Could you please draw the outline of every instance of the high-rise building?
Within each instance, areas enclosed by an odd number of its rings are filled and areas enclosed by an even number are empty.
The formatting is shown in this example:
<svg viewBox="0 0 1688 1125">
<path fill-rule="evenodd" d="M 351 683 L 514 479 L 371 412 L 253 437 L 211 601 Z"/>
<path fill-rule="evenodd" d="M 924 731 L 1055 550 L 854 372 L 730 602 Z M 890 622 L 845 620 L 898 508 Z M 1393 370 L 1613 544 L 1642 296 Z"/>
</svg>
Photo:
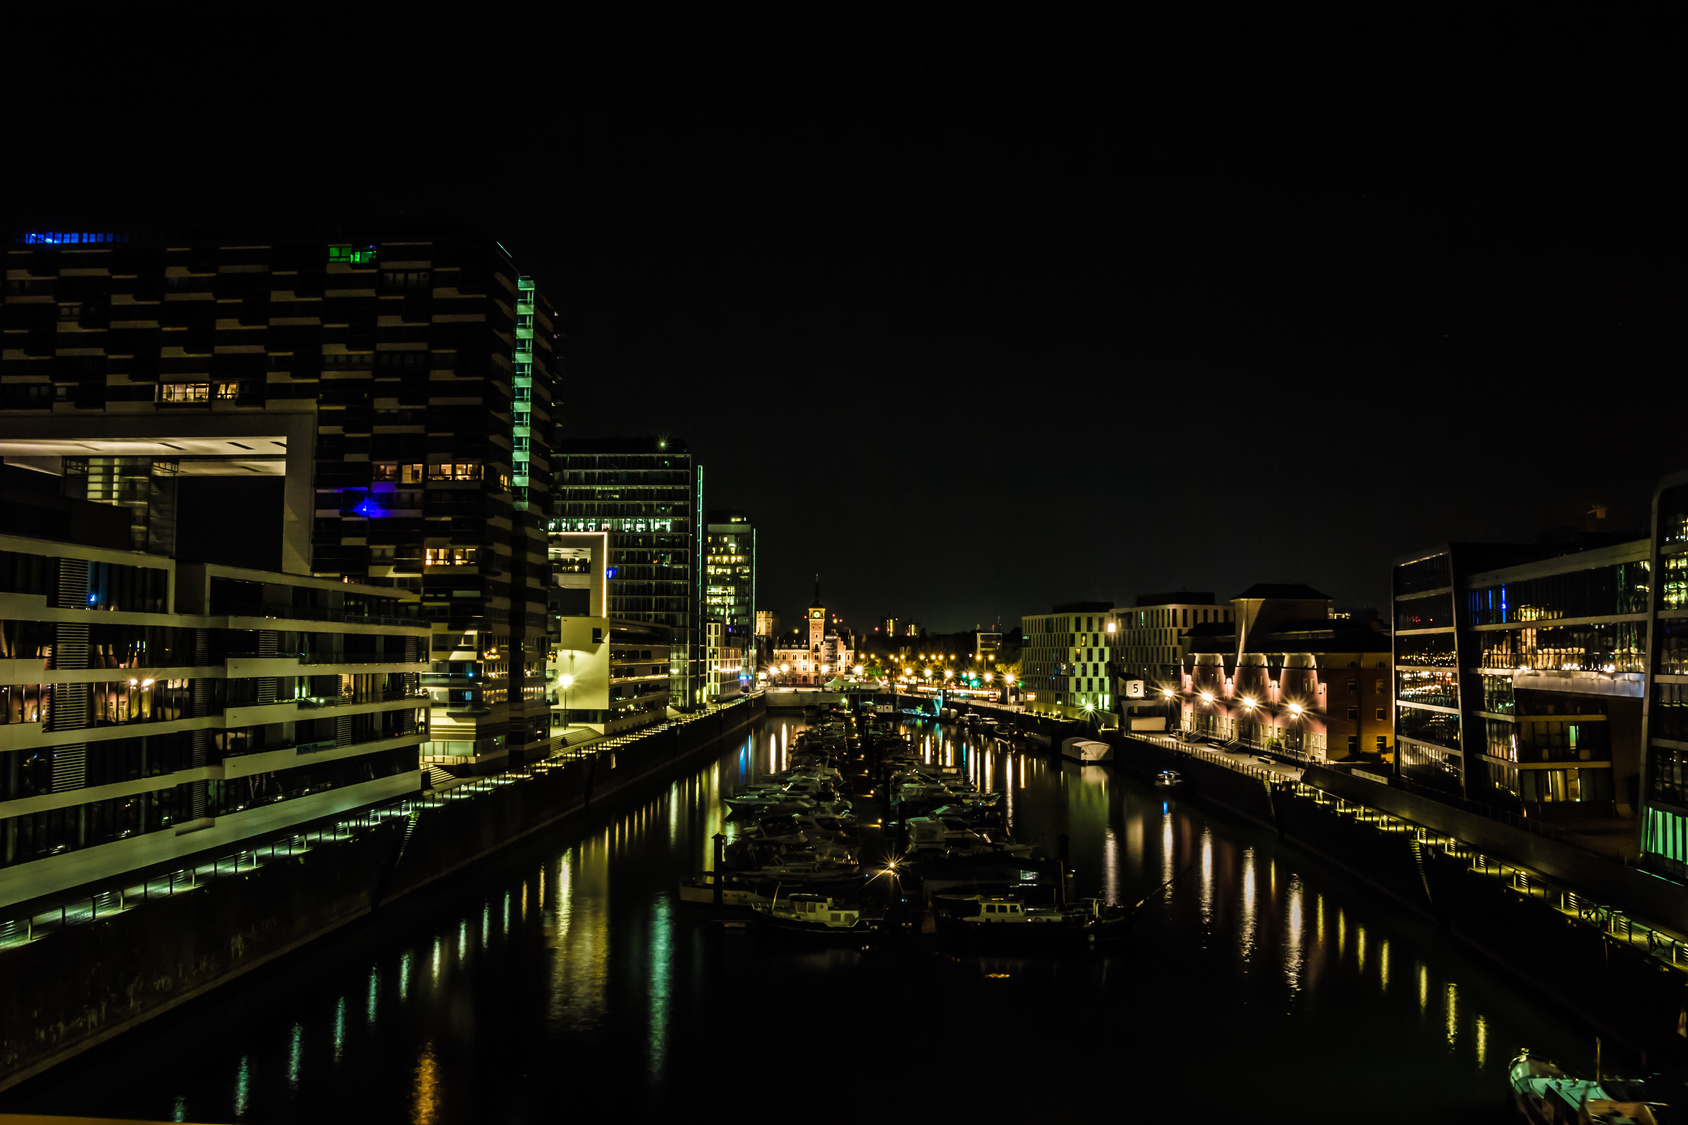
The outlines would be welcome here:
<svg viewBox="0 0 1688 1125">
<path fill-rule="evenodd" d="M 698 666 L 704 650 L 703 553 L 705 535 L 702 505 L 702 471 L 682 442 L 666 438 L 560 440 L 555 458 L 556 480 L 552 530 L 564 532 L 599 531 L 609 532 L 608 617 L 667 625 L 671 631 L 671 695 L 676 707 L 690 708 L 704 703 L 704 679 Z"/>
<path fill-rule="evenodd" d="M 706 618 L 722 622 L 724 642 L 748 651 L 757 632 L 755 619 L 757 543 L 755 527 L 742 512 L 717 510 L 708 514 L 704 587 Z"/>
<path fill-rule="evenodd" d="M 23 239 L 8 252 L 0 381 L 0 458 L 62 477 L 64 493 L 126 507 L 138 547 L 193 558 L 195 537 L 240 539 L 256 567 L 398 588 L 416 594 L 431 627 L 431 734 L 424 757 L 470 770 L 493 768 L 547 745 L 543 518 L 550 506 L 548 449 L 557 369 L 550 307 L 501 246 L 489 240 L 433 238 L 285 239 L 263 236 L 206 240 L 55 234 L 51 242 Z M 250 533 L 251 515 L 263 517 L 263 533 Z M 273 510 L 280 510 L 279 534 L 268 531 Z"/>
</svg>

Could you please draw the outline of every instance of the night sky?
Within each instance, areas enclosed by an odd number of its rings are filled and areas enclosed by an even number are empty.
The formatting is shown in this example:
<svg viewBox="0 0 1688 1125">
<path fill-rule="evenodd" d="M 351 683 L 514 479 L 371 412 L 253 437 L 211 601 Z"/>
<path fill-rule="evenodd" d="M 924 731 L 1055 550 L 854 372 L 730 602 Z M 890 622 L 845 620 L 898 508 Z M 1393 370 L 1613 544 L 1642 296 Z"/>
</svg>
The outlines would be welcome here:
<svg viewBox="0 0 1688 1125">
<path fill-rule="evenodd" d="M 859 627 L 888 612 L 942 631 L 1016 621 L 1062 600 L 1115 600 L 1181 587 L 1231 596 L 1254 582 L 1309 582 L 1347 606 L 1383 606 L 1391 561 L 1446 539 L 1536 539 L 1545 529 L 1579 527 L 1593 502 L 1610 504 L 1612 525 L 1641 527 L 1655 478 L 1685 465 L 1680 63 L 1655 56 L 1671 35 L 1610 10 L 1462 7 L 1455 24 L 1407 26 L 1400 15 L 1229 17 L 1215 8 L 1184 29 L 1004 26 L 978 42 L 882 29 L 826 40 L 799 26 L 659 30 L 694 47 L 653 46 L 650 27 L 597 28 L 513 9 L 474 10 L 489 25 L 376 27 L 304 7 L 269 27 L 146 24 L 75 29 L 79 44 L 11 58 L 4 212 L 13 227 L 170 230 L 282 219 L 334 228 L 399 221 L 467 224 L 502 241 L 560 309 L 565 419 L 571 436 L 662 433 L 686 440 L 705 466 L 707 505 L 743 509 L 760 525 L 762 603 L 793 624 L 819 570 L 828 602 Z M 14 43 L 70 36 L 69 9 L 10 8 Z"/>
</svg>

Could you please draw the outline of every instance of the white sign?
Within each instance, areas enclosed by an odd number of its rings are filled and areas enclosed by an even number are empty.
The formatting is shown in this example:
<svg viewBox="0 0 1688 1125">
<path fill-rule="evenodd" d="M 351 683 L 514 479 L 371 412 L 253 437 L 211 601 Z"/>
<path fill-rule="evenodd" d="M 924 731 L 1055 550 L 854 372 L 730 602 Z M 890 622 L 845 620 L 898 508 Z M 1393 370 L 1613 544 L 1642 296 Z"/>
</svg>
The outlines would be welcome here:
<svg viewBox="0 0 1688 1125">
<path fill-rule="evenodd" d="M 1145 688 L 1144 681 L 1135 679 L 1124 681 L 1124 693 L 1127 698 L 1136 699 L 1144 698 L 1145 694 Z"/>
</svg>

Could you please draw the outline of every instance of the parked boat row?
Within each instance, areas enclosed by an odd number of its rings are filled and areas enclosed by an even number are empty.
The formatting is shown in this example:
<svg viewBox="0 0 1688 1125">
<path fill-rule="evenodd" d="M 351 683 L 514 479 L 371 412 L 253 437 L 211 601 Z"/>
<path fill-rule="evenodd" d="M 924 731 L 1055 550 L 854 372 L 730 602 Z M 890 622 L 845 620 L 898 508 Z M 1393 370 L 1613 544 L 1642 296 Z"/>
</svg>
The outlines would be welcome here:
<svg viewBox="0 0 1688 1125">
<path fill-rule="evenodd" d="M 925 762 L 888 716 L 821 717 L 793 743 L 791 767 L 722 800 L 733 815 L 734 839 L 723 844 L 717 868 L 681 880 L 680 900 L 748 910 L 762 929 L 784 935 L 861 942 L 933 940 L 962 949 L 1063 953 L 1115 944 L 1129 933 L 1137 907 L 1071 898 L 1064 859 L 1012 838 L 1006 830 L 1004 795 L 979 791 L 963 771 Z M 979 718 L 968 724 L 983 735 L 994 732 L 995 722 Z"/>
</svg>

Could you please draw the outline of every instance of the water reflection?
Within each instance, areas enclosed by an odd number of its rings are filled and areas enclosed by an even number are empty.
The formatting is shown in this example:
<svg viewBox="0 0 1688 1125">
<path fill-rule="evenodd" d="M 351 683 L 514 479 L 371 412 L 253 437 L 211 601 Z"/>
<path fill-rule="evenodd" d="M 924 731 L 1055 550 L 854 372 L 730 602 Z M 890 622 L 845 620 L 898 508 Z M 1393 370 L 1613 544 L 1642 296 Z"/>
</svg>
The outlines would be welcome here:
<svg viewBox="0 0 1688 1125">
<path fill-rule="evenodd" d="M 1285 950 L 1284 963 L 1285 979 L 1292 997 L 1300 992 L 1303 969 L 1303 950 L 1302 891 L 1299 879 L 1291 876 L 1289 887 L 1287 923 L 1284 934 Z"/>
<path fill-rule="evenodd" d="M 1242 852 L 1241 921 L 1242 929 L 1239 935 L 1239 955 L 1245 964 L 1251 960 L 1254 952 L 1257 929 L 1255 902 L 1256 896 L 1254 854 L 1253 847 L 1248 847 Z"/>
<path fill-rule="evenodd" d="M 201 1119 L 428 1121 L 463 1119 L 532 1120 L 552 1112 L 584 1075 L 622 1090 L 628 1112 L 671 1117 L 714 1079 L 726 1022 L 755 1021 L 755 1002 L 823 1011 L 843 1043 L 880 1044 L 911 996 L 967 1029 L 1096 1025 L 1096 1011 L 1122 1012 L 1103 1049 L 1076 1044 L 1056 1062 L 1023 1062 L 1025 1085 L 1046 1093 L 1074 1071 L 1126 1066 L 1205 1093 L 1216 1118 L 1243 1115 L 1255 1091 L 1279 1080 L 1305 1043 L 1317 1041 L 1333 1074 L 1375 1071 L 1377 1043 L 1388 1042 L 1422 1080 L 1378 1079 L 1404 1118 L 1446 1120 L 1448 1104 L 1487 1106 L 1504 1082 L 1505 1052 L 1488 1046 L 1526 1041 L 1567 1057 L 1581 1041 L 1565 1023 L 1529 1007 L 1332 873 L 1274 839 L 1103 768 L 1068 768 L 1018 752 L 984 750 L 921 726 L 909 735 L 928 761 L 962 762 L 983 788 L 1002 789 L 1009 821 L 1029 843 L 1070 837 L 1076 893 L 1133 902 L 1189 866 L 1195 869 L 1145 905 L 1131 944 L 1119 954 L 1064 962 L 1014 957 L 885 959 L 850 947 L 791 951 L 675 903 L 674 881 L 684 870 L 712 862 L 711 836 L 739 830 L 718 801 L 721 791 L 787 761 L 794 722 L 767 726 L 642 806 L 526 848 L 462 886 L 444 886 L 421 921 L 407 921 L 400 936 L 366 931 L 354 954 L 336 954 L 333 941 L 276 973 L 278 997 L 255 1003 L 253 988 L 240 983 L 204 1001 L 205 1019 L 100 1052 L 101 1080 L 55 1086 L 53 1112 L 114 1110 L 103 1115 L 185 1119 L 190 1102 Z M 981 1064 L 976 1041 L 962 1035 L 956 1044 L 921 1042 L 925 1064 L 959 1073 Z M 1211 1083 L 1212 1055 L 1188 1047 L 1218 1030 L 1251 1048 L 1227 1058 L 1228 1083 Z M 1417 1013 L 1410 992 L 1390 995 L 1392 961 L 1401 957 L 1418 978 Z M 348 998 L 366 996 L 366 1028 L 346 1036 Z M 512 1065 L 512 1043 L 556 1065 Z M 241 1027 L 237 1042 L 204 1036 L 201 1027 Z M 777 1096 L 783 1071 L 747 1079 Z M 383 982 L 394 988 L 401 1011 L 380 1012 Z M 205 1058 L 207 1066 L 186 1073 L 170 1060 Z M 467 946 L 478 912 L 480 944 Z M 425 986 L 410 1006 L 413 975 Z M 1429 1012 L 1433 991 L 1445 1011 Z"/>
<path fill-rule="evenodd" d="M 414 1072 L 414 1096 L 410 1120 L 415 1125 L 429 1125 L 438 1119 L 441 1081 L 432 1041 L 423 1043 Z"/>
</svg>

